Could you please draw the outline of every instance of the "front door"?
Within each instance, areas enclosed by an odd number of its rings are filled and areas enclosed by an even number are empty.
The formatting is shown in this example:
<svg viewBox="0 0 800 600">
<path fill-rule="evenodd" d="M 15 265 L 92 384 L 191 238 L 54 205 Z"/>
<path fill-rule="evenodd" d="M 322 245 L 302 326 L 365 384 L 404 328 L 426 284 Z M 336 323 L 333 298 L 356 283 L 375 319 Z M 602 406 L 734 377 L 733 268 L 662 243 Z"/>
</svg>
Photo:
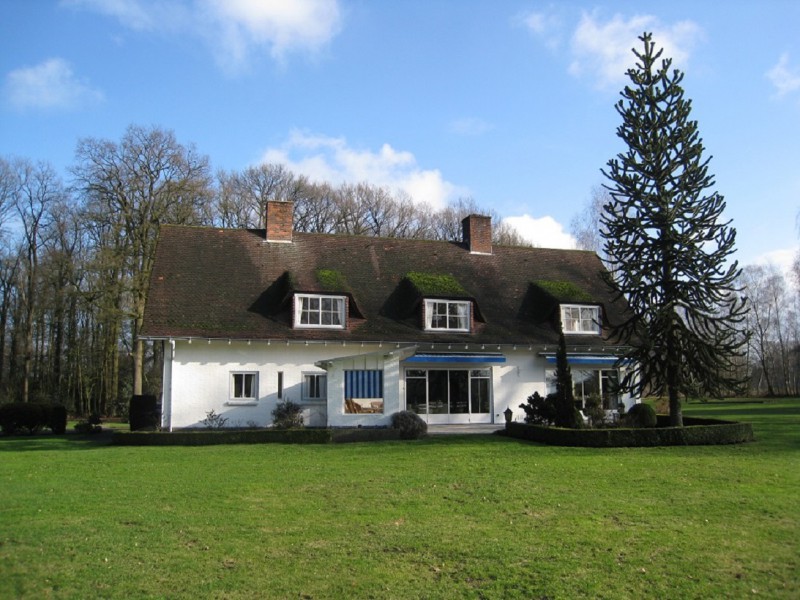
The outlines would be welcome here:
<svg viewBox="0 0 800 600">
<path fill-rule="evenodd" d="M 481 423 L 491 423 L 491 368 L 479 368 L 477 369 L 406 369 L 405 375 L 406 389 L 406 408 L 417 413 L 429 424 Z"/>
</svg>

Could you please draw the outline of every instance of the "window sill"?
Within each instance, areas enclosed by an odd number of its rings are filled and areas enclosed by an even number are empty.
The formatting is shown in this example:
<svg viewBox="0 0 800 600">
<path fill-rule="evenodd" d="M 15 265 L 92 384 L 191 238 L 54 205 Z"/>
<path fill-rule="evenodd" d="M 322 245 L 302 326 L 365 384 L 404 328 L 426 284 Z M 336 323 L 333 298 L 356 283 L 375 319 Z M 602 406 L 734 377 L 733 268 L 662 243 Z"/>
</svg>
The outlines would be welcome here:
<svg viewBox="0 0 800 600">
<path fill-rule="evenodd" d="M 224 403 L 227 406 L 257 406 L 258 402 L 255 400 L 230 400 Z"/>
</svg>

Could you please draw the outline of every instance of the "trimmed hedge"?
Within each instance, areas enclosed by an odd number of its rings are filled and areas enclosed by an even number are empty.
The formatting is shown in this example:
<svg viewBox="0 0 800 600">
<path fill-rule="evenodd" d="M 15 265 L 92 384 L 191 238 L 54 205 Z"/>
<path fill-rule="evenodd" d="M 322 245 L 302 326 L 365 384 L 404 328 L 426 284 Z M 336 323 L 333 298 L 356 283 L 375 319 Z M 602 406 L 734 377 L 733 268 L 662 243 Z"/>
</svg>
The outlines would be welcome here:
<svg viewBox="0 0 800 600">
<path fill-rule="evenodd" d="M 183 430 L 168 432 L 146 431 L 115 431 L 111 442 L 116 445 L 145 446 L 198 446 L 228 444 L 294 443 L 327 443 L 331 441 L 331 431 L 327 429 L 313 429 L 309 428 L 280 430 L 272 429 L 249 429 Z"/>
<path fill-rule="evenodd" d="M 668 427 L 668 417 L 659 416 L 659 427 L 638 429 L 626 428 L 588 429 L 577 430 L 526 424 L 513 422 L 507 424 L 503 434 L 514 438 L 560 446 L 591 447 L 645 447 L 660 446 L 733 444 L 753 441 L 754 437 L 751 424 L 747 423 L 684 417 L 684 427 Z"/>
<path fill-rule="evenodd" d="M 44 428 L 49 428 L 55 434 L 62 434 L 66 432 L 67 418 L 67 412 L 65 406 L 58 404 L 46 404 L 17 402 L 0 405 L 0 428 L 6 436 L 21 433 L 33 434 Z"/>
<path fill-rule="evenodd" d="M 143 446 L 195 446 L 231 444 L 296 443 L 300 444 L 309 443 L 317 444 L 332 443 L 391 441 L 404 439 L 401 430 L 382 427 L 366 427 L 362 428 L 336 428 L 330 429 L 320 428 L 284 429 L 251 429 L 181 430 L 170 432 L 138 431 L 134 432 L 115 430 L 113 434 L 112 443 L 118 445 Z"/>
<path fill-rule="evenodd" d="M 130 402 L 129 409 L 129 423 L 131 431 L 152 431 L 157 430 L 160 425 L 161 413 L 156 396 L 152 395 L 133 395 Z"/>
</svg>

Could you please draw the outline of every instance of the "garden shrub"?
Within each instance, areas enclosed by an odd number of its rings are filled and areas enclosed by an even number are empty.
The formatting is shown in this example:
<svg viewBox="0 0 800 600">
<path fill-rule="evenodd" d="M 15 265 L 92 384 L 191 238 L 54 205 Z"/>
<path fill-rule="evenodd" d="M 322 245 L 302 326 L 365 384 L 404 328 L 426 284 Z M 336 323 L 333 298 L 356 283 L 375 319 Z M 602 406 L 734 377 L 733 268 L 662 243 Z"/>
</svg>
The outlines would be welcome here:
<svg viewBox="0 0 800 600">
<path fill-rule="evenodd" d="M 229 419 L 218 414 L 213 410 L 206 412 L 206 418 L 202 420 L 203 425 L 210 429 L 220 429 L 224 428 Z"/>
<path fill-rule="evenodd" d="M 658 422 L 655 410 L 648 404 L 641 403 L 634 405 L 630 408 L 625 416 L 625 425 L 634 428 L 649 428 L 656 427 Z"/>
<path fill-rule="evenodd" d="M 285 400 L 278 403 L 272 413 L 273 423 L 273 427 L 277 429 L 289 429 L 303 427 L 302 406 L 289 400 Z"/>
<path fill-rule="evenodd" d="M 74 428 L 77 433 L 86 434 L 97 434 L 102 432 L 102 426 L 99 424 L 95 424 L 90 421 L 86 420 L 82 420 L 75 424 Z"/>
<path fill-rule="evenodd" d="M 601 427 L 605 424 L 607 416 L 605 411 L 602 406 L 600 398 L 596 396 L 591 396 L 587 399 L 585 412 L 592 427 Z"/>
<path fill-rule="evenodd" d="M 157 399 L 154 395 L 135 395 L 131 397 L 129 413 L 129 422 L 131 431 L 152 431 L 158 429 L 161 417 Z"/>
<path fill-rule="evenodd" d="M 518 405 L 525 413 L 525 422 L 531 424 L 550 425 L 555 421 L 556 415 L 555 395 L 551 394 L 543 397 L 537 392 L 533 392 L 535 393 L 528 397 L 525 404 Z"/>
<path fill-rule="evenodd" d="M 417 414 L 412 411 L 404 410 L 392 414 L 391 419 L 391 428 L 399 430 L 401 439 L 417 439 L 423 437 L 427 432 L 427 423 Z"/>
</svg>

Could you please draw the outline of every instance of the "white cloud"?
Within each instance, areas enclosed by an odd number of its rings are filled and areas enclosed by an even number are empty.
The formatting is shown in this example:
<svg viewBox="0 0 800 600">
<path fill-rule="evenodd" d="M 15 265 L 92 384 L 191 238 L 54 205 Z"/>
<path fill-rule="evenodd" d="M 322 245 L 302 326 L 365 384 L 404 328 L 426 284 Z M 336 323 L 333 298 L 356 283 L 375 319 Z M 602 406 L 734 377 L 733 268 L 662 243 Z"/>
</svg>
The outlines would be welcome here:
<svg viewBox="0 0 800 600">
<path fill-rule="evenodd" d="M 516 20 L 543 42 L 548 49 L 555 51 L 562 45 L 563 39 L 563 23 L 562 18 L 553 11 L 547 12 L 529 12 L 521 14 Z"/>
<path fill-rule="evenodd" d="M 51 58 L 35 66 L 22 68 L 9 72 L 6 77 L 5 92 L 10 104 L 19 110 L 34 109 L 74 109 L 82 106 L 95 104 L 103 100 L 103 94 L 75 76 L 70 63 L 60 58 Z"/>
<path fill-rule="evenodd" d="M 634 16 L 627 19 L 618 14 L 606 21 L 602 21 L 596 14 L 584 13 L 572 37 L 572 51 L 573 59 L 568 72 L 577 77 L 590 77 L 599 88 L 615 87 L 626 81 L 626 71 L 634 65 L 636 60 L 631 48 L 641 48 L 641 42 L 637 39 L 644 31 L 651 32 L 657 47 L 664 49 L 664 58 L 672 58 L 674 66 L 684 71 L 694 45 L 703 37 L 702 29 L 692 21 L 681 21 L 671 25 L 663 25 L 655 16 L 647 15 Z"/>
<path fill-rule="evenodd" d="M 425 203 L 437 209 L 445 207 L 448 201 L 468 194 L 468 191 L 445 180 L 438 169 L 421 169 L 411 152 L 395 150 L 390 144 L 385 144 L 377 151 L 350 148 L 345 138 L 314 135 L 294 131 L 280 147 L 268 149 L 262 156 L 262 162 L 283 164 L 295 173 L 305 175 L 313 181 L 337 184 L 366 182 L 406 193 L 417 203 Z"/>
<path fill-rule="evenodd" d="M 463 118 L 457 119 L 451 122 L 449 128 L 451 132 L 459 135 L 470 136 L 474 136 L 481 135 L 489 131 L 493 128 L 492 125 L 481 119 L 472 117 Z"/>
<path fill-rule="evenodd" d="M 81 9 L 96 12 L 109 17 L 116 18 L 122 25 L 135 30 L 152 30 L 163 26 L 174 19 L 170 16 L 179 5 L 166 3 L 151 4 L 137 0 L 62 0 L 60 4 L 65 7 Z"/>
<path fill-rule="evenodd" d="M 527 241 L 538 247 L 547 248 L 560 248 L 573 249 L 577 246 L 575 238 L 564 230 L 563 226 L 550 216 L 546 216 L 538 218 L 525 214 L 521 216 L 504 217 L 501 221 L 511 226 Z"/>
<path fill-rule="evenodd" d="M 246 62 L 249 54 L 266 49 L 272 58 L 281 62 L 290 51 L 315 52 L 331 41 L 341 29 L 341 13 L 337 0 L 295 0 L 288 2 L 281 0 L 200 0 L 206 15 L 211 21 L 214 38 L 218 43 L 216 50 L 219 60 L 229 66 L 238 67 Z"/>
<path fill-rule="evenodd" d="M 785 52 L 780 58 L 777 64 L 768 71 L 766 75 L 775 88 L 779 98 L 796 91 L 800 89 L 800 68 L 789 66 L 789 55 Z"/>
<path fill-rule="evenodd" d="M 773 265 L 783 274 L 787 281 L 794 281 L 793 268 L 794 259 L 800 254 L 800 247 L 793 248 L 772 250 L 756 257 L 750 264 L 762 265 L 766 266 Z"/>
<path fill-rule="evenodd" d="M 62 0 L 62 6 L 92 11 L 118 20 L 124 27 L 136 31 L 146 31 L 172 35 L 185 34 L 202 39 L 209 46 L 217 61 L 223 68 L 235 71 L 244 67 L 253 56 L 263 53 L 280 62 L 290 53 L 315 53 L 331 41 L 340 31 L 342 18 L 338 0 L 189 0 Z"/>
</svg>

